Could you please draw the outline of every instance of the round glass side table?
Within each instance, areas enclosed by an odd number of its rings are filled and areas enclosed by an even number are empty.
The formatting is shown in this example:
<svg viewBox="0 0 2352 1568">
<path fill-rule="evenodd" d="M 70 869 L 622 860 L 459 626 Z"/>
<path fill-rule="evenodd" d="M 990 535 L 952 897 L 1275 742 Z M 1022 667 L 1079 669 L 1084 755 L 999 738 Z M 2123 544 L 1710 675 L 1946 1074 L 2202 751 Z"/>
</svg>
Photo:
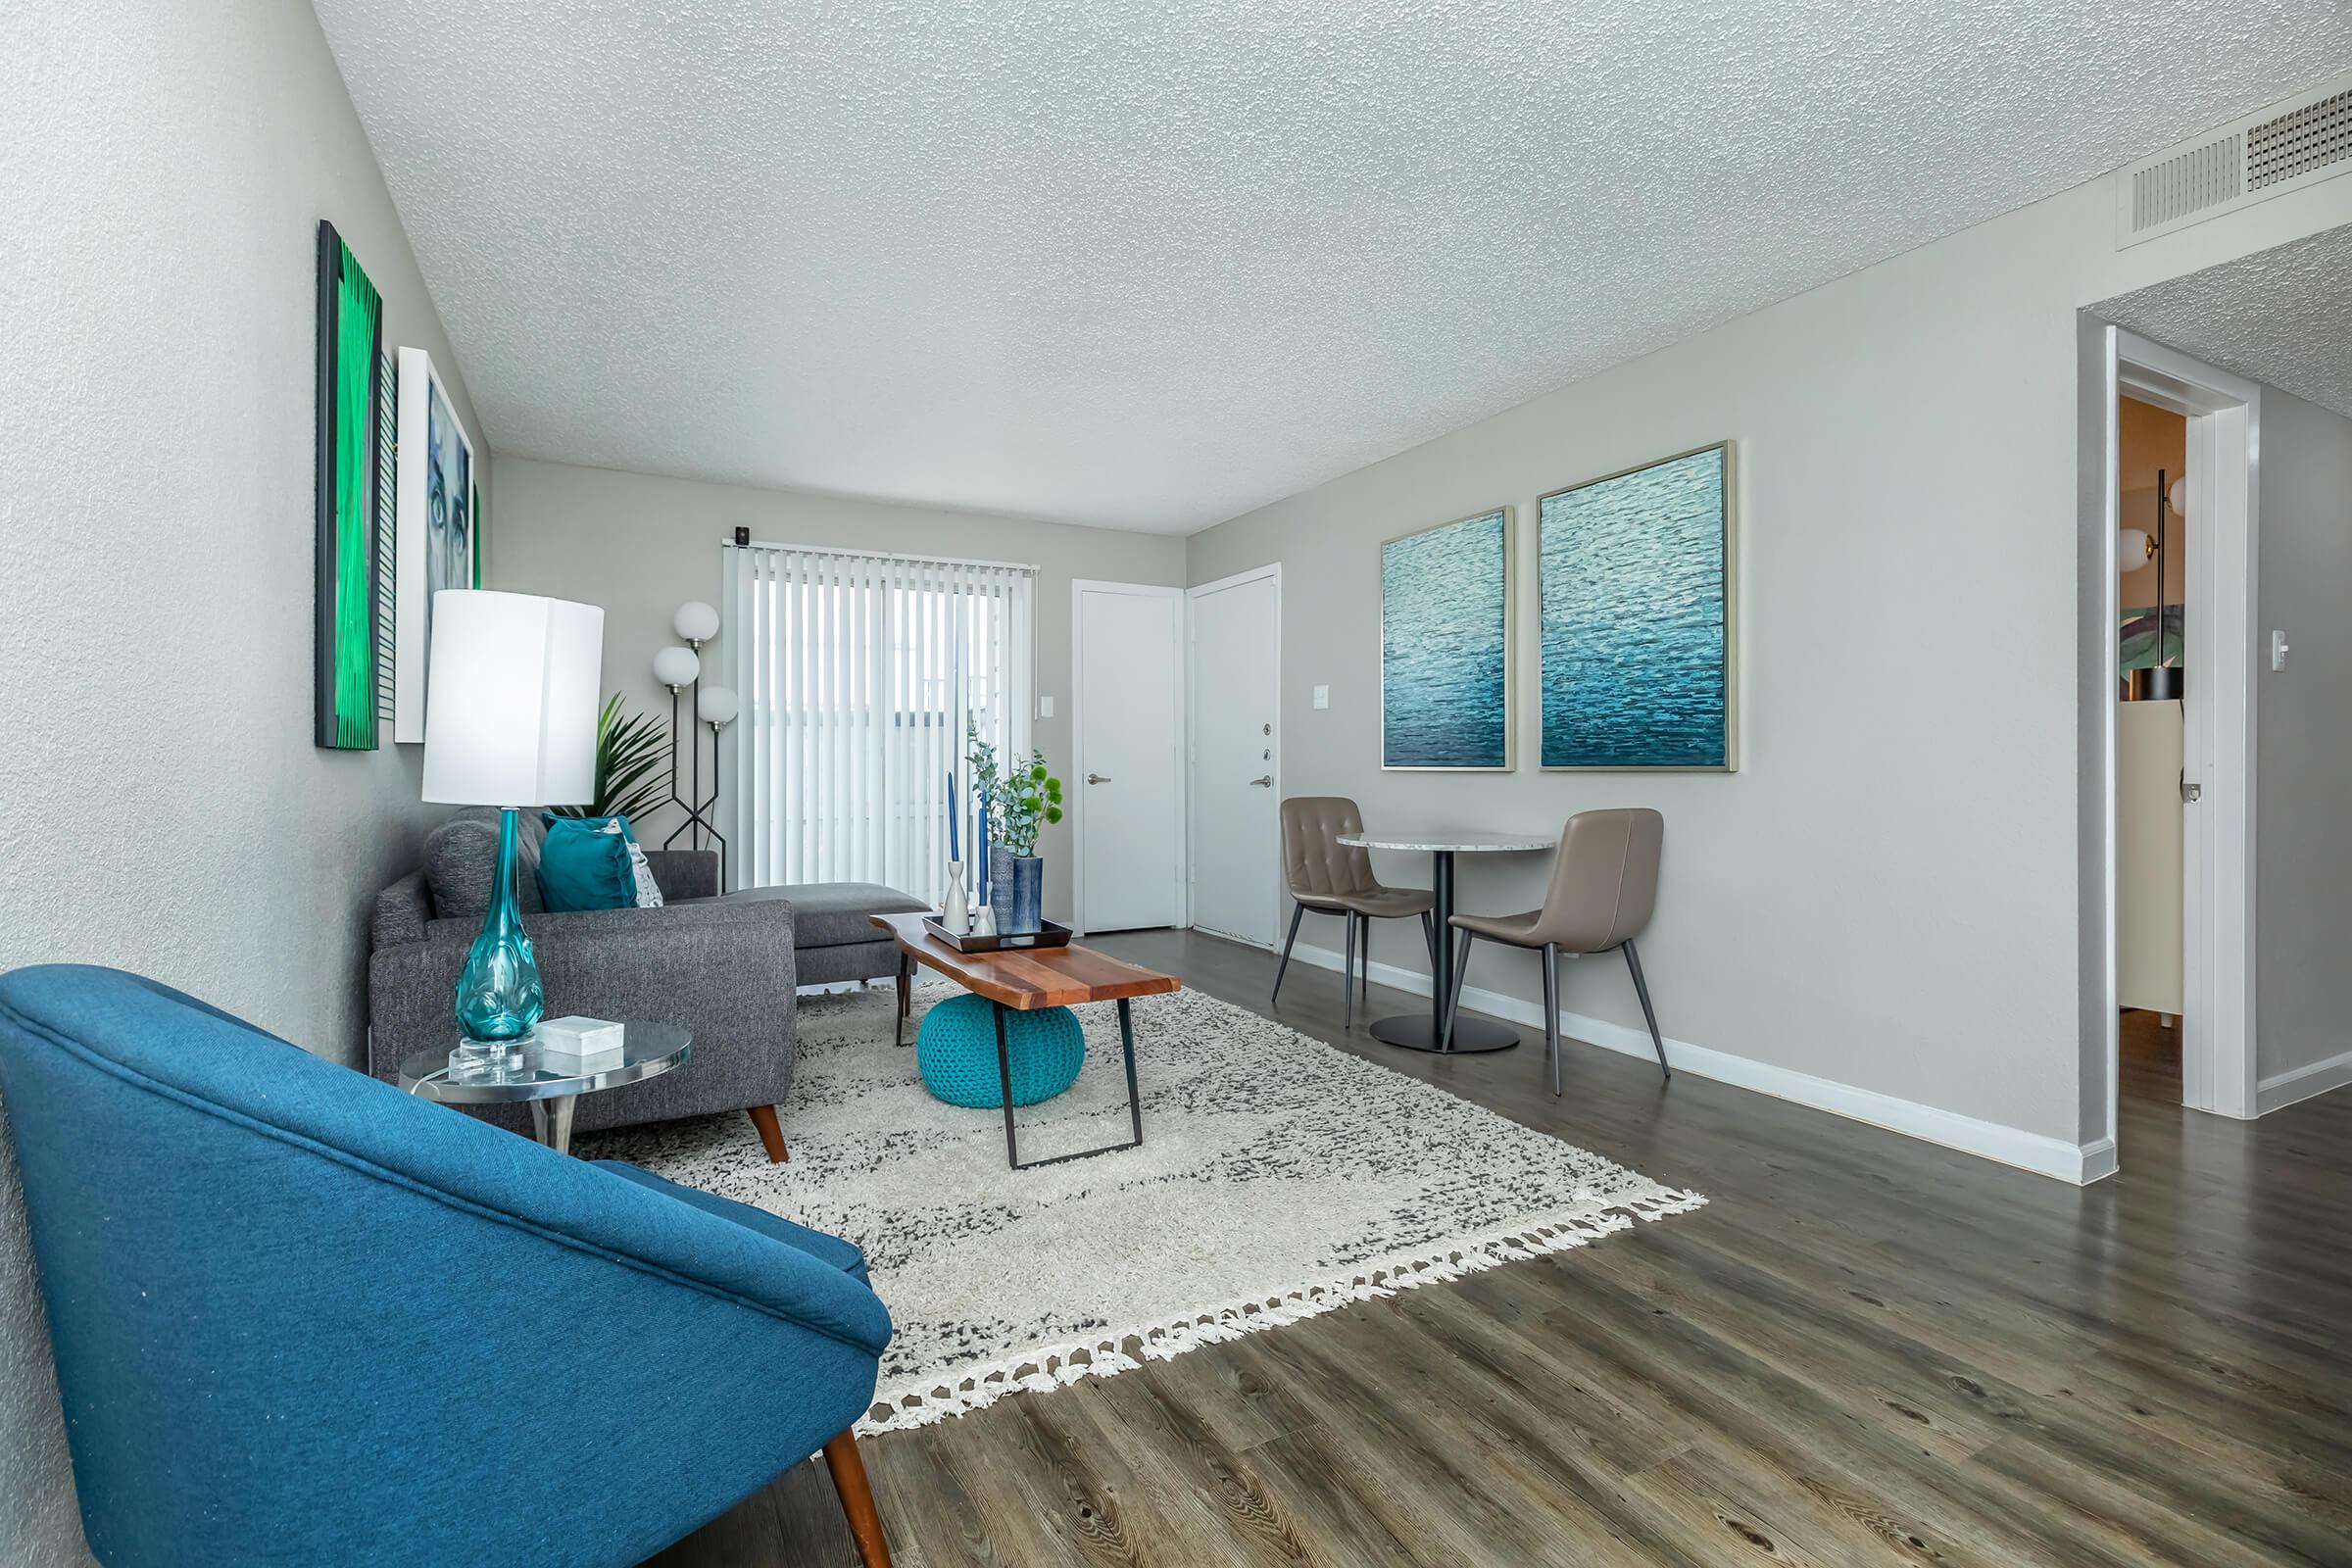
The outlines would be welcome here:
<svg viewBox="0 0 2352 1568">
<path fill-rule="evenodd" d="M 398 1086 L 414 1095 L 451 1104 L 529 1104 L 536 1140 L 559 1152 L 568 1152 L 575 1104 L 579 1096 L 652 1078 L 686 1063 L 691 1054 L 691 1034 L 681 1026 L 627 1020 L 618 1063 L 592 1072 L 578 1073 L 543 1065 L 537 1045 L 526 1046 L 519 1067 L 452 1076 L 446 1047 L 413 1053 L 399 1065 Z"/>
</svg>

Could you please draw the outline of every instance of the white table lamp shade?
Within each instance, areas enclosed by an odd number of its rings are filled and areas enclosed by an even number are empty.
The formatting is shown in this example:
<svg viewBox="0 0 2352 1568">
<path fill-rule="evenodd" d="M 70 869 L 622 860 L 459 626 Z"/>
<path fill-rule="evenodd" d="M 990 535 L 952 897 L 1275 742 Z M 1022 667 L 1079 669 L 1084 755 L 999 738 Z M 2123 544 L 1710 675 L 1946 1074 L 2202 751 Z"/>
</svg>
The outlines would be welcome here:
<svg viewBox="0 0 2352 1568">
<path fill-rule="evenodd" d="M 698 678 L 700 669 L 699 657 L 690 649 L 673 645 L 658 651 L 654 661 L 654 671 L 657 681 L 666 686 L 678 687 L 690 684 Z"/>
<path fill-rule="evenodd" d="M 676 611 L 673 619 L 673 628 L 681 639 L 697 643 L 710 640 L 716 636 L 720 622 L 718 612 L 707 603 L 696 601 L 684 604 Z"/>
<path fill-rule="evenodd" d="M 430 803 L 513 807 L 582 804 L 593 800 L 604 612 L 601 608 L 536 596 L 474 590 L 444 590 L 433 596 L 422 798 Z"/>
</svg>

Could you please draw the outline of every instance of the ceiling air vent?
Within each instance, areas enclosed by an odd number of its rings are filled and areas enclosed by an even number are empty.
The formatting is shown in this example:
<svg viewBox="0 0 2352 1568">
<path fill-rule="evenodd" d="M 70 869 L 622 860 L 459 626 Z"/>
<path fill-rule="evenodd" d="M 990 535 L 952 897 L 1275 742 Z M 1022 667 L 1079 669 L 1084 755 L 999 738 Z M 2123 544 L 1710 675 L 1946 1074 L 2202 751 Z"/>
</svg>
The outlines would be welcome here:
<svg viewBox="0 0 2352 1568">
<path fill-rule="evenodd" d="M 2173 156 L 2132 172 L 2131 186 L 2132 231 L 2136 233 L 2171 224 L 2236 199 L 2242 192 L 2243 137 L 2235 133 Z"/>
<path fill-rule="evenodd" d="M 2245 133 L 2246 183 L 2249 189 L 2260 190 L 2352 157 L 2352 89 L 2251 126 Z"/>
<path fill-rule="evenodd" d="M 2117 176 L 2117 244 L 2122 248 L 2352 170 L 2352 76 L 2346 76 L 2122 170 Z"/>
</svg>

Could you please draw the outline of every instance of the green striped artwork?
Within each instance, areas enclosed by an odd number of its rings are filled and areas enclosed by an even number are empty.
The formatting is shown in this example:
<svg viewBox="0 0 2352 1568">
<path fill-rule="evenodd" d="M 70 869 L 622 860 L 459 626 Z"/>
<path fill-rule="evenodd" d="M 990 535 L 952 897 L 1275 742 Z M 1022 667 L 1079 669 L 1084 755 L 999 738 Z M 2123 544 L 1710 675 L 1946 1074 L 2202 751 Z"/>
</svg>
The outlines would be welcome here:
<svg viewBox="0 0 2352 1568">
<path fill-rule="evenodd" d="M 377 572 L 375 653 L 377 724 L 391 724 L 395 717 L 397 531 L 390 521 L 395 515 L 396 440 L 398 372 L 396 356 L 384 352 L 378 356 L 377 446 L 376 459 Z"/>
<path fill-rule="evenodd" d="M 315 744 L 335 750 L 373 750 L 377 745 L 377 682 L 379 489 L 381 308 L 379 295 L 330 222 L 320 221 L 318 236 L 318 387 L 317 570 Z"/>
</svg>

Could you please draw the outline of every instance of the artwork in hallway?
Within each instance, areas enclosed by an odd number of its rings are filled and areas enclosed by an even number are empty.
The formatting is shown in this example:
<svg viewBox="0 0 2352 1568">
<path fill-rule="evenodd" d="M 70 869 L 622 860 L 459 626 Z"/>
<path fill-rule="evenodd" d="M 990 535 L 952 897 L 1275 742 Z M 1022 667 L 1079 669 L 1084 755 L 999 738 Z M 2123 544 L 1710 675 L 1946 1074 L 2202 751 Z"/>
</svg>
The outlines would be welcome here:
<svg viewBox="0 0 2352 1568">
<path fill-rule="evenodd" d="M 421 742 L 424 736 L 425 685 L 431 631 L 431 597 L 437 590 L 473 588 L 475 556 L 473 449 L 425 350 L 404 347 L 399 352 L 399 417 L 396 565 L 396 742 Z"/>
<path fill-rule="evenodd" d="M 317 286 L 315 696 L 315 745 L 330 749 L 370 750 L 377 746 L 376 703 L 378 610 L 376 564 L 381 514 L 377 506 L 380 297 L 331 223 L 321 220 L 317 229 Z"/>
<path fill-rule="evenodd" d="M 1550 768 L 1732 770 L 1736 760 L 1737 612 L 1733 443 L 1727 442 L 1548 494 L 1539 504 L 1539 584 L 1543 700 L 1542 764 Z"/>
<path fill-rule="evenodd" d="M 1508 771 L 1513 764 L 1509 722 L 1511 512 L 1502 508 L 1390 540 L 1382 545 L 1382 766 L 1391 769 Z"/>
</svg>

